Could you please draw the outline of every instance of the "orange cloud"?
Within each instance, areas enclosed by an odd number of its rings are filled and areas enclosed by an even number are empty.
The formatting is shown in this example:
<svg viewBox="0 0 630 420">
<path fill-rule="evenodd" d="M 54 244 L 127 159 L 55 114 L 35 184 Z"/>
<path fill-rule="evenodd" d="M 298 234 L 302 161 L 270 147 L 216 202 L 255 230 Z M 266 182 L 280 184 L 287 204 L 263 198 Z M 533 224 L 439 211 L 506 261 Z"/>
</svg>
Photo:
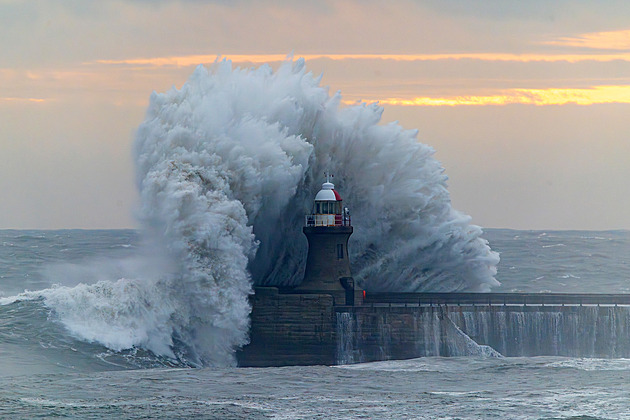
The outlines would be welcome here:
<svg viewBox="0 0 630 420">
<path fill-rule="evenodd" d="M 615 50 L 630 50 L 630 30 L 622 30 L 620 31 L 614 31 L 590 33 L 583 34 L 576 37 L 563 37 L 556 41 L 545 42 L 546 44 L 579 47 L 594 49 Z"/>
<path fill-rule="evenodd" d="M 49 101 L 47 100 L 49 99 L 39 98 L 33 98 L 13 97 L 0 97 L 0 102 L 22 102 L 37 103 L 41 103 Z"/>
<path fill-rule="evenodd" d="M 434 97 L 395 98 L 373 99 L 366 102 L 378 102 L 382 105 L 415 106 L 477 106 L 523 104 L 542 106 L 547 105 L 563 105 L 567 104 L 588 105 L 610 103 L 623 103 L 630 104 L 630 86 L 597 86 L 592 88 L 582 89 L 560 89 L 556 88 L 546 89 L 511 89 L 502 91 L 497 95 L 477 96 Z M 354 104 L 356 101 L 343 101 L 347 104 Z"/>
<path fill-rule="evenodd" d="M 583 61 L 599 61 L 603 62 L 617 60 L 630 61 L 630 53 L 602 54 L 521 54 L 499 53 L 449 53 L 445 54 L 309 54 L 300 56 L 307 60 L 327 59 L 332 60 L 379 60 L 412 61 L 460 60 L 465 59 L 487 61 L 500 61 L 531 62 L 535 61 L 554 62 L 564 61 L 573 63 Z M 286 60 L 288 56 L 281 54 L 264 54 L 242 55 L 197 55 L 143 58 L 124 59 L 120 60 L 96 60 L 96 64 L 119 65 L 150 66 L 160 67 L 165 66 L 183 67 L 192 66 L 204 63 L 211 63 L 218 59 L 225 57 L 235 63 L 259 63 L 278 62 Z"/>
</svg>

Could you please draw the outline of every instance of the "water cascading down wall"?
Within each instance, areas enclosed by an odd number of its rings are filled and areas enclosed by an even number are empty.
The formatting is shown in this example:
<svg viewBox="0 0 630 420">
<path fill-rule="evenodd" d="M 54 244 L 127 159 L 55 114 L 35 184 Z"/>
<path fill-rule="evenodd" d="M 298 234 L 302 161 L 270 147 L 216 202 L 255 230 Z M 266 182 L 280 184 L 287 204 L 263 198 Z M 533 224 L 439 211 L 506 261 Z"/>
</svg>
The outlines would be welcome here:
<svg viewBox="0 0 630 420">
<path fill-rule="evenodd" d="M 342 364 L 426 356 L 464 356 L 468 355 L 539 356 L 546 355 L 584 357 L 630 357 L 630 306 L 569 305 L 537 306 L 507 305 L 470 305 L 462 306 L 442 305 L 409 307 L 388 305 L 380 307 L 369 306 L 350 308 L 338 308 L 336 314 L 337 350 L 337 363 Z"/>
</svg>

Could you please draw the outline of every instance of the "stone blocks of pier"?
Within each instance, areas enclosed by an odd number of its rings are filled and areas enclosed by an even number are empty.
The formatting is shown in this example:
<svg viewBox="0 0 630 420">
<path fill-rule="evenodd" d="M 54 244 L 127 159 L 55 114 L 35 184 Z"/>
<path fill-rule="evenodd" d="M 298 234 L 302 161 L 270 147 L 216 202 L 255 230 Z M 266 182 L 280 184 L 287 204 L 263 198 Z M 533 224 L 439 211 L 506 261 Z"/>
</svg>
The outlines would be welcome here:
<svg viewBox="0 0 630 420">
<path fill-rule="evenodd" d="M 237 353 L 238 365 L 251 367 L 264 366 L 305 365 L 332 365 L 336 363 L 336 340 L 334 302 L 333 297 L 327 294 L 283 294 L 275 287 L 257 287 L 251 301 L 252 305 L 250 338 L 250 343 Z"/>
</svg>

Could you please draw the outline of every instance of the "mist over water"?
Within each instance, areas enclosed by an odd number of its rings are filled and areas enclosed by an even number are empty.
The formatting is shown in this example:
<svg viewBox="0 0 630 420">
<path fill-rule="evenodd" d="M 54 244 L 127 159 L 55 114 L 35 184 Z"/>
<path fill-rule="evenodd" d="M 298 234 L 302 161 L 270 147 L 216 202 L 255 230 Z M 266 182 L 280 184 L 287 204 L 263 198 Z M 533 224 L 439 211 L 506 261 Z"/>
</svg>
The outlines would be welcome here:
<svg viewBox="0 0 630 420">
<path fill-rule="evenodd" d="M 182 88 L 153 94 L 146 118 L 138 130 L 134 150 L 141 204 L 138 214 L 145 241 L 137 261 L 123 266 L 122 274 L 88 284 L 74 284 L 25 294 L 22 298 L 42 298 L 74 336 L 118 350 L 139 347 L 195 365 L 233 365 L 235 349 L 248 342 L 251 285 L 293 285 L 301 282 L 307 249 L 301 228 L 326 171 L 335 174 L 334 182 L 351 212 L 355 230 L 349 244 L 353 275 L 365 289 L 373 291 L 486 291 L 499 284 L 494 278 L 499 259 L 481 236 L 481 228 L 470 224 L 469 217 L 452 209 L 443 168 L 433 157 L 433 149 L 417 141 L 417 130 L 406 130 L 397 124 L 379 125 L 382 108 L 375 104 L 340 107 L 341 94 L 330 94 L 299 60 L 288 60 L 275 71 L 266 65 L 251 69 L 233 68 L 230 61 L 215 63 L 210 70 L 199 66 Z M 100 262 L 103 268 L 115 263 Z"/>
</svg>

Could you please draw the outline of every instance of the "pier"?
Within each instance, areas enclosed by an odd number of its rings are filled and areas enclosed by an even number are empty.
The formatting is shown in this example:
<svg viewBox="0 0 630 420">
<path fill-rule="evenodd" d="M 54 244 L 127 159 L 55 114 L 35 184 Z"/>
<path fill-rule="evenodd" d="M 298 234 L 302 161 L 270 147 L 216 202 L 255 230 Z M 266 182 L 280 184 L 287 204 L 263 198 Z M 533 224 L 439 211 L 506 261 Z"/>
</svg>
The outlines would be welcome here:
<svg viewBox="0 0 630 420">
<path fill-rule="evenodd" d="M 307 292 L 258 286 L 251 300 L 253 308 L 251 316 L 251 343 L 237 354 L 240 366 L 266 366 L 322 364 L 329 365 L 432 356 L 561 356 L 584 357 L 630 357 L 630 294 L 499 293 L 366 293 L 363 299 L 357 299 L 354 306 L 345 305 L 347 301 L 333 292 Z"/>
<path fill-rule="evenodd" d="M 599 305 L 603 306 L 630 305 L 630 294 L 580 294 L 558 293 L 366 293 L 364 304 L 371 305 L 394 304 L 439 305 L 517 305 L 521 306 L 532 305 Z"/>
</svg>

